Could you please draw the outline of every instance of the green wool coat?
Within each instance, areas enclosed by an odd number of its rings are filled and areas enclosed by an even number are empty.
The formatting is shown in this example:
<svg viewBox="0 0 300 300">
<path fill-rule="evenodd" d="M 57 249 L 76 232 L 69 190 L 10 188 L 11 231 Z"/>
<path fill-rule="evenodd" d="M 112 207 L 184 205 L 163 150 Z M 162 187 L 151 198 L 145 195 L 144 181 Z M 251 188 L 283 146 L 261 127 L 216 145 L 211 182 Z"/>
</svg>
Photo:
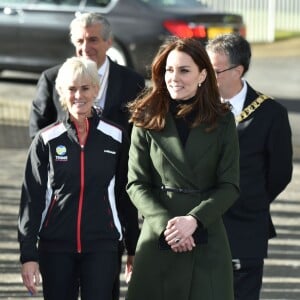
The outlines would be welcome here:
<svg viewBox="0 0 300 300">
<path fill-rule="evenodd" d="M 217 128 L 209 133 L 205 131 L 205 125 L 201 125 L 191 130 L 184 149 L 183 148 L 172 116 L 168 114 L 165 128 L 159 132 L 133 127 L 129 159 L 128 185 L 127 190 L 132 201 L 144 219 L 140 236 L 137 247 L 132 277 L 128 287 L 127 300 L 233 300 L 232 266 L 230 250 L 222 219 L 222 215 L 233 203 L 239 195 L 239 149 L 235 123 L 233 114 L 229 113 L 220 120 Z M 191 215 L 197 218 L 208 232 L 208 243 L 197 245 L 191 252 L 175 253 L 170 250 L 162 250 L 159 246 L 159 238 L 164 230 L 169 219 L 184 215 Z M 204 191 L 196 194 L 186 194 L 175 192 L 166 192 L 159 189 L 163 185 L 177 188 L 196 189 Z"/>
</svg>

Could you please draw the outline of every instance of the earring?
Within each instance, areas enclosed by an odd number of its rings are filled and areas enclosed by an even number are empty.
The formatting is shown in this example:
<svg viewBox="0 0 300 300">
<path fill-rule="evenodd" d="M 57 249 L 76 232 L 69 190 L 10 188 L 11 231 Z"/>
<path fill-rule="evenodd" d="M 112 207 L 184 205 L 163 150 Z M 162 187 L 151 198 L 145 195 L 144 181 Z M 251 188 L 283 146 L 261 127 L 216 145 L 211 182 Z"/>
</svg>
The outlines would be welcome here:
<svg viewBox="0 0 300 300">
<path fill-rule="evenodd" d="M 201 87 L 202 83 L 200 81 L 198 84 L 198 87 Z"/>
</svg>

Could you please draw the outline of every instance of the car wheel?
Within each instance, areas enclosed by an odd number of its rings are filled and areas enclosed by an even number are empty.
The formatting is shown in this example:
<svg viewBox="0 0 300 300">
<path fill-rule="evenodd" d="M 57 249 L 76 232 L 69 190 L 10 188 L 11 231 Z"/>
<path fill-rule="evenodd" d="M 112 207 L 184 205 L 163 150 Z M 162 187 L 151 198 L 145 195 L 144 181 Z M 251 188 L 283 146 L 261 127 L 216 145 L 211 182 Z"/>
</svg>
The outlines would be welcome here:
<svg viewBox="0 0 300 300">
<path fill-rule="evenodd" d="M 124 52 L 120 46 L 119 46 L 115 43 L 114 42 L 110 49 L 107 51 L 107 55 L 115 62 L 119 64 L 124 66 L 128 66 L 128 60 Z"/>
</svg>

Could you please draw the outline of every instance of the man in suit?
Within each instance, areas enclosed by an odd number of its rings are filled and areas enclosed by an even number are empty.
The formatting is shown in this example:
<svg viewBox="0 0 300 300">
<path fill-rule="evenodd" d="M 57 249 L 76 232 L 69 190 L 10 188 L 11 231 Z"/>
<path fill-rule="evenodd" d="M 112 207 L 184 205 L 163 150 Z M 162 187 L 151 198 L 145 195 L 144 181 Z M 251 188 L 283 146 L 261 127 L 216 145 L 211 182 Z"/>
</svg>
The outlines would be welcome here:
<svg viewBox="0 0 300 300">
<path fill-rule="evenodd" d="M 268 240 L 276 235 L 270 213 L 270 205 L 285 188 L 292 178 L 292 151 L 291 130 L 286 109 L 276 101 L 254 90 L 243 77 L 248 70 L 251 57 L 251 49 L 249 43 L 242 37 L 236 34 L 220 35 L 207 43 L 206 48 L 216 74 L 217 80 L 222 101 L 227 101 L 231 107 L 236 120 L 240 149 L 240 197 L 226 213 L 223 218 L 230 243 L 233 261 L 235 300 L 258 300 L 262 284 L 264 260 L 267 256 Z"/>
<path fill-rule="evenodd" d="M 101 15 L 96 13 L 85 13 L 79 15 L 70 23 L 70 34 L 71 40 L 76 50 L 76 55 L 85 57 L 94 60 L 97 64 L 100 77 L 100 90 L 95 105 L 101 112 L 103 116 L 123 127 L 129 135 L 131 130 L 128 121 L 128 116 L 126 106 L 127 102 L 135 99 L 145 86 L 145 81 L 142 76 L 130 69 L 119 65 L 112 61 L 106 54 L 112 43 L 112 34 L 111 27 L 107 19 Z M 36 96 L 32 103 L 30 115 L 29 133 L 32 139 L 36 135 L 37 131 L 63 117 L 65 113 L 61 106 L 58 94 L 55 88 L 55 80 L 60 66 L 56 66 L 43 72 L 38 82 Z M 125 243 L 127 251 L 127 268 L 131 269 L 134 254 L 139 232 L 138 218 L 136 209 L 134 208 L 131 213 L 131 224 L 124 224 L 124 231 Z M 113 299 L 119 299 L 119 276 L 117 277 L 113 293 Z M 120 246 L 120 271 L 121 269 L 121 259 L 124 248 L 122 243 Z"/>
<path fill-rule="evenodd" d="M 142 91 L 145 86 L 145 80 L 141 75 L 128 68 L 119 65 L 113 62 L 106 54 L 107 50 L 112 46 L 112 33 L 110 24 L 102 15 L 95 13 L 86 13 L 80 15 L 71 22 L 70 27 L 70 32 L 71 40 L 78 56 L 84 56 L 95 61 L 99 68 L 99 74 L 101 78 L 101 88 L 96 105 L 102 109 L 104 116 L 129 130 L 126 106 L 127 102 L 133 100 Z M 29 132 L 31 139 L 35 136 L 38 130 L 54 122 L 64 116 L 65 112 L 61 107 L 58 94 L 55 88 L 55 81 L 60 65 L 52 68 L 48 69 L 42 73 L 38 82 L 36 96 L 32 103 L 30 115 Z"/>
</svg>

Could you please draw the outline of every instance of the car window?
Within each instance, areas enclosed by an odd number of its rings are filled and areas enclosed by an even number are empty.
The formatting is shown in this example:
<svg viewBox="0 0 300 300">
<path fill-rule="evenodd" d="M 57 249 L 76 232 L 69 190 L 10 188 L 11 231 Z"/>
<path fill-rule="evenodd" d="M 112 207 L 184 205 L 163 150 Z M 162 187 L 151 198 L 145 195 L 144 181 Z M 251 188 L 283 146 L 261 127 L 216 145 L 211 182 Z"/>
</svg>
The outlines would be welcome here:
<svg viewBox="0 0 300 300">
<path fill-rule="evenodd" d="M 109 5 L 111 1 L 112 0 L 87 0 L 86 3 L 87 6 L 96 6 L 105 7 Z"/>
<path fill-rule="evenodd" d="M 22 4 L 27 3 L 30 1 L 28 0 L 17 0 L 13 1 L 9 0 L 0 0 L 0 5 L 7 5 L 18 4 Z"/>
<path fill-rule="evenodd" d="M 167 7 L 172 6 L 176 7 L 183 6 L 198 6 L 199 8 L 199 5 L 204 6 L 204 5 L 201 1 L 197 0 L 140 0 L 140 1 L 148 4 L 151 5 L 163 7 Z"/>
<path fill-rule="evenodd" d="M 7 5 L 24 4 L 28 4 L 32 5 L 39 4 L 61 5 L 74 5 L 78 6 L 81 1 L 82 3 L 82 0 L 13 0 L 15 1 L 9 0 L 0 0 L 0 4 L 3 5 Z"/>
<path fill-rule="evenodd" d="M 50 4 L 59 5 L 63 5 L 78 6 L 82 0 L 33 0 L 32 3 L 33 4 Z"/>
</svg>

